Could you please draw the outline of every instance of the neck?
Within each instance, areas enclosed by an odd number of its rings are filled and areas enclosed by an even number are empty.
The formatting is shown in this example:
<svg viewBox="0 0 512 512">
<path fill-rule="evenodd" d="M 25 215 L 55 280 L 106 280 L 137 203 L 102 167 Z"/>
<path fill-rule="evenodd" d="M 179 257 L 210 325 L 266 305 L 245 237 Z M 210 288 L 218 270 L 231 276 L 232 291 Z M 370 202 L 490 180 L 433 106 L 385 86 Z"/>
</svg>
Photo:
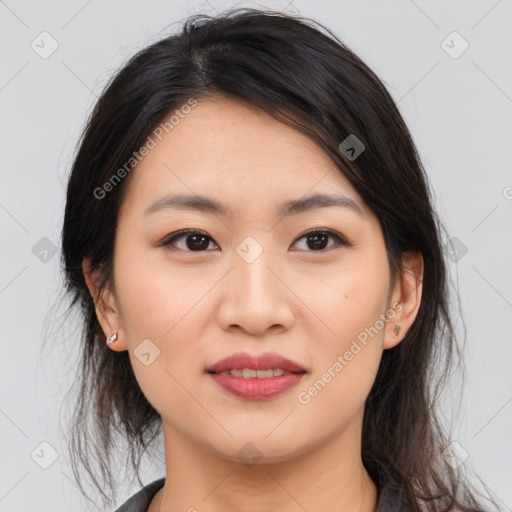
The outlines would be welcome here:
<svg viewBox="0 0 512 512">
<path fill-rule="evenodd" d="M 165 486 L 153 500 L 151 512 L 174 512 L 180 510 L 195 512 L 219 512 L 227 510 L 240 510 L 244 512 L 278 511 L 283 512 L 338 512 L 342 510 L 357 512 L 375 512 L 377 504 L 377 488 L 365 469 L 360 456 L 360 430 L 355 426 L 324 445 L 313 450 L 282 461 L 253 464 L 249 467 L 239 461 L 228 460 L 168 428 L 164 425 L 164 439 L 167 458 Z"/>
</svg>

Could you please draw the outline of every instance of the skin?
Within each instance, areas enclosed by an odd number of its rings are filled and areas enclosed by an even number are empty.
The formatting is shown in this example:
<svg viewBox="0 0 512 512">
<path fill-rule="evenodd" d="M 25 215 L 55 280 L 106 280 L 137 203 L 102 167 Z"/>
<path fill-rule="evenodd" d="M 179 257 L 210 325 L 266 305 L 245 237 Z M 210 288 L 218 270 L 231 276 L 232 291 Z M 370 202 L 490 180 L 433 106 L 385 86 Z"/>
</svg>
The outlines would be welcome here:
<svg viewBox="0 0 512 512">
<path fill-rule="evenodd" d="M 414 320 L 420 304 L 423 263 L 420 253 L 403 254 L 404 272 L 391 283 L 383 236 L 379 221 L 327 154 L 310 139 L 252 106 L 219 96 L 201 102 L 169 132 L 132 172 L 127 192 L 121 207 L 115 243 L 114 287 L 99 292 L 86 259 L 83 268 L 105 336 L 118 331 L 118 340 L 109 347 L 115 351 L 128 350 L 136 378 L 147 399 L 162 416 L 166 461 L 166 484 L 152 501 L 149 512 L 180 511 L 220 512 L 225 510 L 303 512 L 351 510 L 375 511 L 378 491 L 361 462 L 361 435 L 364 405 L 376 375 L 383 351 L 398 345 Z M 270 400 L 243 400 L 224 391 L 205 371 L 205 367 L 235 352 L 276 352 L 302 365 L 308 372 L 299 385 Z M 376 325 L 379 316 L 394 308 L 395 315 L 344 367 L 308 404 L 299 403 L 298 393 L 308 390 L 352 344 L 364 329 Z M 206 195 L 222 202 L 233 211 L 230 217 L 205 212 L 168 209 L 143 215 L 149 205 L 171 193 Z M 281 202 L 320 192 L 340 194 L 355 201 L 363 213 L 339 206 L 324 207 L 285 217 L 275 215 Z M 201 252 L 187 249 L 187 234 L 170 246 L 158 245 L 171 234 L 185 228 L 202 231 L 207 237 Z M 235 250 L 248 235 L 254 238 L 264 251 L 256 260 L 248 264 Z M 331 235 L 319 249 L 302 235 L 318 228 L 339 233 L 351 246 L 340 245 Z M 161 353 L 149 366 L 143 365 L 133 351 L 148 338 Z M 236 453 L 250 441 L 262 457 L 248 468 Z"/>
</svg>

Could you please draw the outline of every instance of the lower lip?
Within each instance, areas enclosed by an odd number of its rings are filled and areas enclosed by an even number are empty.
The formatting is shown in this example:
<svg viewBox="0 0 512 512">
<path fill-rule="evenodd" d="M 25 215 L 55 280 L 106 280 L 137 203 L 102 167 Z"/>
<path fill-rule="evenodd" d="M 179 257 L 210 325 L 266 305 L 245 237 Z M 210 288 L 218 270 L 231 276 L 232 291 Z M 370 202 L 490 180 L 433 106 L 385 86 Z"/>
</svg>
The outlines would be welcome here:
<svg viewBox="0 0 512 512">
<path fill-rule="evenodd" d="M 281 376 L 266 378 L 253 378 L 247 379 L 230 375 L 225 375 L 210 373 L 209 375 L 223 388 L 234 395 L 245 399 L 256 400 L 268 399 L 277 396 L 298 384 L 306 373 L 300 373 L 288 374 Z"/>
</svg>

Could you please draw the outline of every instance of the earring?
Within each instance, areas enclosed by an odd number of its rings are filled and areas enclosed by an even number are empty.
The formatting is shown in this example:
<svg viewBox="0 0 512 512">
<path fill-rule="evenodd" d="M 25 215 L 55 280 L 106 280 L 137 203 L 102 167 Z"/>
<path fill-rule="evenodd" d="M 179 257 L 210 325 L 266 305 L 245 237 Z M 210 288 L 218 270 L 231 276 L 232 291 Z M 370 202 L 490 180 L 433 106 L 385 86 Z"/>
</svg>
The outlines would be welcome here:
<svg viewBox="0 0 512 512">
<path fill-rule="evenodd" d="M 107 340 L 107 344 L 109 345 L 116 341 L 116 340 L 118 336 L 117 332 L 114 332 Z"/>
<path fill-rule="evenodd" d="M 397 325 L 393 330 L 394 333 L 397 334 L 400 332 L 401 326 L 399 325 Z"/>
</svg>

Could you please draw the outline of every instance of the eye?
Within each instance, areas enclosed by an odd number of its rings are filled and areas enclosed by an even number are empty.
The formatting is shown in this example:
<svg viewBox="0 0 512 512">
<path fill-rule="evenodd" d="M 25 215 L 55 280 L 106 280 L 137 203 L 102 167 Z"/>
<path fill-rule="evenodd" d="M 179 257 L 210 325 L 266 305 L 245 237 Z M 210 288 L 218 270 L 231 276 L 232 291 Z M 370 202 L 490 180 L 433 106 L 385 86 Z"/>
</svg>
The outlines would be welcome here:
<svg viewBox="0 0 512 512">
<path fill-rule="evenodd" d="M 174 245 L 179 249 L 187 251 L 192 251 L 197 252 L 206 250 L 209 245 L 209 241 L 213 241 L 209 236 L 202 232 L 195 230 L 184 230 L 172 235 L 161 243 L 162 246 Z M 181 247 L 175 242 L 185 240 L 185 244 L 182 244 Z M 216 247 L 219 247 L 215 244 Z"/>
<path fill-rule="evenodd" d="M 306 239 L 306 246 L 313 249 L 312 253 L 313 252 L 320 252 L 328 247 L 332 247 L 334 245 L 351 246 L 342 236 L 337 233 L 329 230 L 313 230 L 301 236 L 298 240 Z M 329 246 L 327 244 L 329 238 L 334 239 L 335 243 Z"/>
<path fill-rule="evenodd" d="M 214 249 L 219 247 L 214 243 L 212 238 L 200 231 L 194 230 L 182 230 L 172 235 L 163 241 L 160 246 L 173 246 L 188 252 L 198 252 L 208 250 L 211 241 L 215 245 Z M 339 234 L 330 230 L 313 230 L 302 235 L 298 240 L 300 241 L 304 239 L 308 248 L 312 249 L 312 252 L 320 252 L 334 245 L 349 246 L 351 245 Z M 335 243 L 327 246 L 329 238 L 333 239 Z"/>
</svg>

